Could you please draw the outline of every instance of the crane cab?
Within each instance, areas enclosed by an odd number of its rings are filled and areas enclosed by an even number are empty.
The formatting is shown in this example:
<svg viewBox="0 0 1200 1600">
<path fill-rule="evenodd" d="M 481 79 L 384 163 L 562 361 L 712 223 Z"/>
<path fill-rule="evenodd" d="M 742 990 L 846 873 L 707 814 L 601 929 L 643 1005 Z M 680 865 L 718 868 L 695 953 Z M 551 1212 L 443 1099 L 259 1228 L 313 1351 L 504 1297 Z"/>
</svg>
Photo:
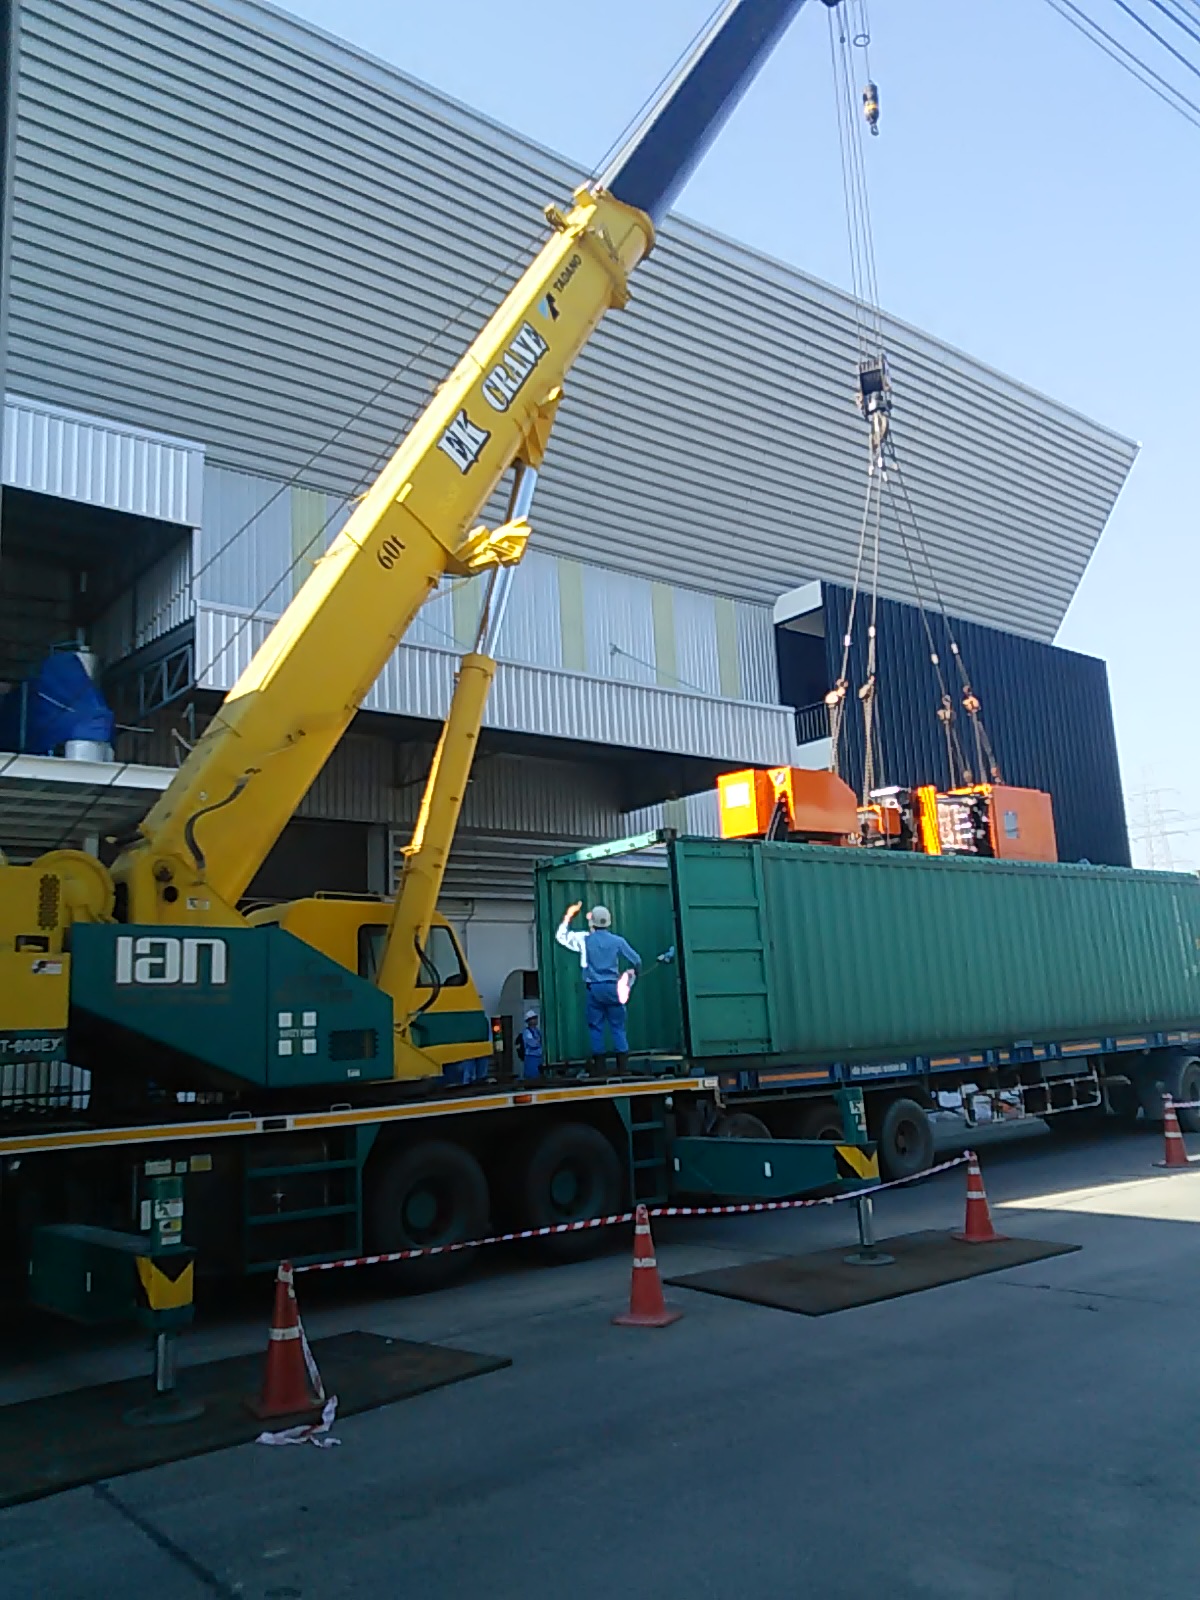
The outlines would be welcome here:
<svg viewBox="0 0 1200 1600">
<path fill-rule="evenodd" d="M 435 914 L 427 943 L 406 1042 L 402 1034 L 397 1037 L 396 1077 L 444 1076 L 461 1078 L 464 1064 L 492 1056 L 491 1027 L 454 930 L 444 918 Z M 369 982 L 376 979 L 388 930 L 391 904 L 378 898 L 317 895 L 249 913 L 247 920 L 253 926 L 278 925 Z"/>
</svg>

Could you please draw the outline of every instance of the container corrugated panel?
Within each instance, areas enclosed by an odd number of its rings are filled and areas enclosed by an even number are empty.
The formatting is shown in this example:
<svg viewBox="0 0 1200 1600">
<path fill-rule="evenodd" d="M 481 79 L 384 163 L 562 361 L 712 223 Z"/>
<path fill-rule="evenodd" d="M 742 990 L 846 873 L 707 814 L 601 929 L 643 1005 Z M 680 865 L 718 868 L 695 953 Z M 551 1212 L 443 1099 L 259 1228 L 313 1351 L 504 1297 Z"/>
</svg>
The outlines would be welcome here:
<svg viewBox="0 0 1200 1600">
<path fill-rule="evenodd" d="M 600 902 L 612 911 L 613 925 L 642 956 L 643 971 L 626 1014 L 632 1052 L 679 1055 L 682 1031 L 677 965 L 656 959 L 672 950 L 676 942 L 669 875 L 665 866 L 602 862 L 543 868 L 537 874 L 537 928 L 541 1016 L 549 1061 L 584 1061 L 591 1053 L 585 1022 L 585 999 L 578 956 L 556 944 L 555 932 L 569 904 L 581 900 L 585 910 Z M 587 928 L 582 916 L 573 924 L 578 931 Z"/>
<path fill-rule="evenodd" d="M 776 844 L 682 841 L 676 846 L 677 882 L 692 1052 L 697 1058 L 773 1054 L 797 1061 L 887 1060 L 1036 1041 L 1081 1041 L 1200 1025 L 1200 881 L 1196 877 L 1073 865 L 1037 865 Z"/>
<path fill-rule="evenodd" d="M 293 475 L 348 496 L 457 358 L 541 233 L 541 205 L 565 198 L 584 175 L 579 167 L 271 8 L 240 0 L 22 0 L 8 362 L 14 387 L 56 403 L 206 441 L 214 460 L 254 473 Z M 802 573 L 851 579 L 863 484 L 862 426 L 847 398 L 856 366 L 855 308 L 848 296 L 715 233 L 674 217 L 666 222 L 627 311 L 608 319 L 572 374 L 534 510 L 539 548 L 582 560 L 616 547 L 640 575 L 768 605 Z M 951 606 L 1048 639 L 1063 615 L 1136 452 L 1130 443 L 894 320 L 885 323 L 909 482 Z M 903 558 L 889 551 L 884 592 L 912 598 Z"/>
<path fill-rule="evenodd" d="M 1104 661 L 955 618 L 952 623 L 972 684 L 982 703 L 982 718 L 1006 782 L 1047 791 L 1052 795 L 1060 859 L 1129 866 L 1130 855 L 1106 665 Z M 922 619 L 916 608 L 881 600 L 878 623 L 877 712 L 883 747 L 885 782 L 905 785 L 949 782 L 945 737 L 936 714 L 941 696 Z M 830 685 L 837 679 L 851 591 L 828 583 L 823 588 L 827 666 Z M 926 615 L 956 709 L 958 734 L 974 767 L 976 760 L 944 619 L 931 611 Z M 852 695 L 843 735 L 843 771 L 856 790 L 862 783 L 862 722 Z M 861 606 L 851 654 L 850 679 L 855 688 L 865 679 L 866 625 Z"/>
</svg>

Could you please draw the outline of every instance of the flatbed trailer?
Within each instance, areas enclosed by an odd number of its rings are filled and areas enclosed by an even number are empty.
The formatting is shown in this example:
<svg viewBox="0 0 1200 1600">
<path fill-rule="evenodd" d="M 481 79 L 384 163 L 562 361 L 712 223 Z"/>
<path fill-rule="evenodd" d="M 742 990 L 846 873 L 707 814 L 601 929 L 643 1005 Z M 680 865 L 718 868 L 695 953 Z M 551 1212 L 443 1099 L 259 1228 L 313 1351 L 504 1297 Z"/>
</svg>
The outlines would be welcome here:
<svg viewBox="0 0 1200 1600">
<path fill-rule="evenodd" d="M 555 955 L 554 932 L 566 904 L 603 902 L 645 962 L 628 1011 L 632 1059 L 668 1061 L 714 1076 L 724 1103 L 744 1132 L 803 1139 L 839 1137 L 841 1090 L 859 1087 L 884 1176 L 912 1177 L 934 1161 L 934 1117 L 956 1115 L 966 1127 L 1036 1116 L 1062 1132 L 1082 1131 L 1104 1119 L 1161 1118 L 1164 1093 L 1186 1103 L 1200 1098 L 1200 881 L 1189 875 L 1074 866 L 933 858 L 799 844 L 689 839 L 665 830 L 570 853 L 539 864 L 537 875 L 539 975 L 547 1058 L 563 1067 L 585 1054 L 575 971 Z M 1181 1111 L 1183 1127 L 1200 1131 L 1200 1114 Z"/>
<path fill-rule="evenodd" d="M 861 1095 L 853 1088 L 841 1098 L 851 1136 L 832 1142 L 726 1138 L 719 1085 L 710 1075 L 661 1073 L 599 1080 L 498 1081 L 350 1104 L 227 1109 L 177 1101 L 133 1121 L 105 1124 L 80 1111 L 69 1120 L 43 1106 L 42 1125 L 9 1123 L 0 1133 L 0 1209 L 10 1292 L 20 1295 L 38 1229 L 84 1224 L 147 1233 L 151 1181 L 167 1175 L 181 1178 L 185 1242 L 195 1250 L 201 1277 L 272 1272 L 282 1258 L 302 1266 L 451 1243 L 456 1250 L 406 1261 L 394 1271 L 405 1288 L 431 1288 L 468 1269 L 474 1256 L 471 1242 L 501 1231 L 573 1224 L 645 1204 L 720 1198 L 779 1199 L 857 1188 L 878 1178 L 873 1149 L 862 1135 Z M 597 1230 L 553 1233 L 538 1242 L 543 1256 L 554 1261 L 572 1260 L 600 1246 Z"/>
</svg>

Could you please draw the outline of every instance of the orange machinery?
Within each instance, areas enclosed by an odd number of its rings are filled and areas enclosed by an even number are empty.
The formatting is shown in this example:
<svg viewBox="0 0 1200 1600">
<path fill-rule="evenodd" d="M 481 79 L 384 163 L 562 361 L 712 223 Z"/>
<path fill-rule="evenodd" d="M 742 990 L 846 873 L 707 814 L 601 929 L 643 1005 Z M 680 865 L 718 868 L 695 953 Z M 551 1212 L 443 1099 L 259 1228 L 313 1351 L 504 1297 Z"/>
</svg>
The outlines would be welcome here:
<svg viewBox="0 0 1200 1600">
<path fill-rule="evenodd" d="M 718 776 L 718 791 L 722 838 L 781 838 L 840 845 L 856 842 L 860 831 L 856 795 L 845 782 L 828 770 L 783 767 L 767 770 L 751 769 Z"/>
<path fill-rule="evenodd" d="M 940 792 L 930 785 L 914 789 L 912 801 L 917 847 L 928 854 L 977 854 L 1005 860 L 1056 862 L 1058 858 L 1051 796 L 1042 791 L 999 784 L 981 784 Z"/>
<path fill-rule="evenodd" d="M 837 845 L 855 844 L 939 855 L 978 855 L 997 859 L 1052 862 L 1058 859 L 1051 798 L 1046 792 L 998 784 L 973 785 L 940 792 L 935 786 L 874 790 L 867 805 L 860 807 L 851 788 L 828 770 L 784 767 L 766 770 L 751 769 L 722 775 L 717 779 L 722 838 L 779 838 Z"/>
</svg>

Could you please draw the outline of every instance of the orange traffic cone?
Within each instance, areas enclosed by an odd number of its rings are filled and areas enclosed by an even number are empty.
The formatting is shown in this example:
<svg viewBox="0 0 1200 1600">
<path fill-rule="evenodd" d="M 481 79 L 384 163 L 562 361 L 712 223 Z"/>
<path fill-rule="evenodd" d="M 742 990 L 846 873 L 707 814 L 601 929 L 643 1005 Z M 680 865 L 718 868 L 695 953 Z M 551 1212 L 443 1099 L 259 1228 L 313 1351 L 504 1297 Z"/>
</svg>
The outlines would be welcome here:
<svg viewBox="0 0 1200 1600">
<path fill-rule="evenodd" d="M 1164 1099 L 1164 1159 L 1154 1165 L 1170 1169 L 1187 1168 L 1190 1164 L 1185 1144 L 1172 1097 L 1168 1094 Z"/>
<path fill-rule="evenodd" d="M 629 1311 L 612 1317 L 613 1324 L 640 1327 L 665 1327 L 682 1317 L 681 1311 L 666 1306 L 657 1266 L 647 1209 L 643 1203 L 636 1207 L 630 1304 Z"/>
<path fill-rule="evenodd" d="M 323 1386 L 307 1344 L 299 1314 L 291 1262 L 281 1262 L 276 1276 L 274 1305 L 262 1389 L 259 1398 L 247 1402 L 252 1412 L 263 1419 L 296 1416 L 319 1412 L 325 1399 Z"/>
<path fill-rule="evenodd" d="M 1006 1236 L 998 1234 L 994 1228 L 977 1155 L 974 1151 L 968 1151 L 967 1195 L 964 1230 L 952 1234 L 955 1239 L 972 1244 L 979 1244 L 1003 1241 Z"/>
</svg>

